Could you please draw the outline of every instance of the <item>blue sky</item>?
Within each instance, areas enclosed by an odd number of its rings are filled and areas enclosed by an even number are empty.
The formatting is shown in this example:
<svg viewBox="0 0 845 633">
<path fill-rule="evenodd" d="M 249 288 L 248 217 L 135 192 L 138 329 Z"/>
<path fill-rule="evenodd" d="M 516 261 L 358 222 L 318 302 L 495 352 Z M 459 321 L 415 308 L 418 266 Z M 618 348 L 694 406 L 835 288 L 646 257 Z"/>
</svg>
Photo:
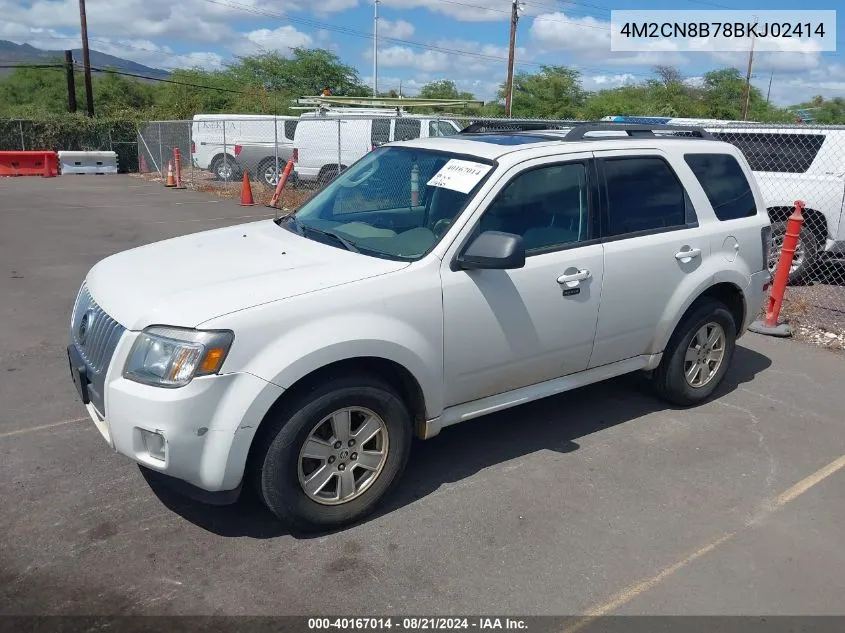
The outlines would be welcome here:
<svg viewBox="0 0 845 633">
<path fill-rule="evenodd" d="M 368 84 L 372 79 L 372 0 L 87 0 L 90 47 L 155 67 L 169 68 L 198 65 L 218 69 L 235 55 L 277 50 L 286 54 L 294 45 L 333 49 L 345 62 L 355 66 Z M 414 94 L 426 81 L 447 78 L 484 99 L 490 99 L 505 78 L 510 0 L 382 0 L 379 5 L 381 34 L 396 40 L 381 39 L 379 50 L 379 90 L 402 87 L 405 94 Z M 657 62 L 676 66 L 693 82 L 709 69 L 730 66 L 744 69 L 748 58 L 744 52 L 682 53 L 670 50 L 653 50 L 634 53 L 610 52 L 610 10 L 680 9 L 709 10 L 727 7 L 727 0 L 620 0 L 611 4 L 606 0 L 524 0 L 524 13 L 519 21 L 517 67 L 527 71 L 537 70 L 541 64 L 575 65 L 582 73 L 585 88 L 595 90 L 643 80 Z M 773 72 L 772 100 L 782 104 L 805 100 L 814 95 L 845 96 L 845 53 L 796 50 L 760 53 L 755 58 L 754 83 L 766 93 Z M 79 46 L 78 0 L 0 0 L 0 10 L 8 20 L 0 25 L 0 38 L 45 48 L 60 49 Z M 801 3 L 772 0 L 763 3 L 741 0 L 729 6 L 738 9 L 835 9 L 835 3 L 810 0 Z M 837 27 L 838 39 L 845 41 L 842 26 Z"/>
</svg>

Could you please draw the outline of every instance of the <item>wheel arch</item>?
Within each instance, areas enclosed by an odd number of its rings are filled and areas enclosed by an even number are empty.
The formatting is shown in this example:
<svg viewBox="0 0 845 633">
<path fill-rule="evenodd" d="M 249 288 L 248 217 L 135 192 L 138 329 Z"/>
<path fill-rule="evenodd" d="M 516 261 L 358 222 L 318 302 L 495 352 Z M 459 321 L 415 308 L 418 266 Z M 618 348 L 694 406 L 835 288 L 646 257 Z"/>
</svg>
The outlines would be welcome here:
<svg viewBox="0 0 845 633">
<path fill-rule="evenodd" d="M 701 300 L 708 298 L 714 299 L 726 305 L 733 317 L 736 328 L 737 337 L 743 332 L 748 310 L 747 301 L 744 293 L 740 286 L 734 281 L 722 280 L 714 283 L 702 289 L 686 302 L 675 318 L 671 322 L 671 326 L 666 329 L 664 334 L 654 347 L 655 352 L 663 352 L 678 330 L 679 326 L 687 316 L 694 310 Z"/>
<path fill-rule="evenodd" d="M 818 249 L 823 251 L 828 235 L 827 217 L 821 212 L 811 207 L 803 210 L 802 215 L 804 219 L 802 230 L 808 229 L 812 231 L 817 240 Z M 791 214 L 795 211 L 793 206 L 772 206 L 767 209 L 770 220 L 773 223 L 786 222 Z"/>
<path fill-rule="evenodd" d="M 255 459 L 255 447 L 263 445 L 261 440 L 271 427 L 267 422 L 273 417 L 285 413 L 285 409 L 305 397 L 318 384 L 337 377 L 363 373 L 382 380 L 396 391 L 407 407 L 414 425 L 413 432 L 421 438 L 426 417 L 426 408 L 425 397 L 421 384 L 411 371 L 397 361 L 378 356 L 358 356 L 335 361 L 312 370 L 299 378 L 277 398 L 264 415 L 252 439 L 247 463 Z"/>
</svg>

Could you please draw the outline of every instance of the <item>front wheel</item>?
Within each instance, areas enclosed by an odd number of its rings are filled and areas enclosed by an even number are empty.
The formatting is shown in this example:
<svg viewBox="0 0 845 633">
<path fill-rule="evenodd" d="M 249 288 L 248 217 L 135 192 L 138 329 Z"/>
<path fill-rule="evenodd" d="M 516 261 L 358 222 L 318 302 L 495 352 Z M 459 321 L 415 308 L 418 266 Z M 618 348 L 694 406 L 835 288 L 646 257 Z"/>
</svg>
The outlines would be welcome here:
<svg viewBox="0 0 845 633">
<path fill-rule="evenodd" d="M 703 402 L 714 392 L 724 377 L 734 353 L 736 342 L 736 325 L 732 314 L 724 304 L 713 299 L 705 299 L 698 302 L 679 324 L 666 347 L 661 363 L 651 377 L 657 393 L 667 401 L 680 406 L 691 406 Z"/>
<path fill-rule="evenodd" d="M 254 482 L 265 505 L 283 522 L 305 531 L 334 529 L 361 519 L 373 511 L 400 476 L 408 460 L 412 437 L 411 418 L 402 400 L 390 386 L 375 378 L 356 376 L 335 378 L 319 385 L 308 394 L 280 410 L 274 418 L 265 422 L 270 425 L 260 439 L 254 460 Z"/>
<path fill-rule="evenodd" d="M 239 177 L 240 173 L 237 164 L 234 159 L 228 156 L 217 156 L 212 162 L 210 166 L 210 170 L 214 175 L 217 180 L 232 181 Z"/>
</svg>

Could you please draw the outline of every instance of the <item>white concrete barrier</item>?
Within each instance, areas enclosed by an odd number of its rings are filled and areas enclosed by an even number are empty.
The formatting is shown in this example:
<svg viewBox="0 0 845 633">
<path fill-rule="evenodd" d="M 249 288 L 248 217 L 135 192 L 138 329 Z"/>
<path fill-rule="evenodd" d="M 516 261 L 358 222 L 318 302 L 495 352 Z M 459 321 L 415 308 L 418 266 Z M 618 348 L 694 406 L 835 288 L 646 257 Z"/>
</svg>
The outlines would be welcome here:
<svg viewBox="0 0 845 633">
<path fill-rule="evenodd" d="M 73 174 L 117 174 L 117 154 L 113 151 L 59 151 L 58 154 L 62 175 Z"/>
</svg>

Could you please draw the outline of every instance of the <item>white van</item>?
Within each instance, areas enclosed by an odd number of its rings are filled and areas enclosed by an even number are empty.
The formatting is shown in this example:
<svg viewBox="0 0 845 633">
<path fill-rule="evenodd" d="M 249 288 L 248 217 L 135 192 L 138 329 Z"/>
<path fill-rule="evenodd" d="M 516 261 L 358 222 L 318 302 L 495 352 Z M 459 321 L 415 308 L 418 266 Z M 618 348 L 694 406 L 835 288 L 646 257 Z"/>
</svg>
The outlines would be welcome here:
<svg viewBox="0 0 845 633">
<path fill-rule="evenodd" d="M 299 121 L 299 117 L 233 114 L 198 114 L 193 117 L 192 127 L 191 148 L 193 164 L 197 168 L 211 171 L 219 179 L 229 180 L 239 177 L 242 171 L 237 157 L 244 148 L 256 149 L 263 148 L 268 156 L 275 156 L 274 146 L 277 142 L 282 154 L 290 152 L 296 127 Z"/>
<path fill-rule="evenodd" d="M 324 184 L 375 148 L 388 142 L 456 135 L 460 130 L 458 123 L 448 119 L 425 116 L 391 114 L 389 109 L 379 116 L 362 116 L 356 112 L 356 116 L 335 110 L 319 115 L 311 113 L 302 116 L 295 132 L 293 153 L 294 169 L 298 180 Z"/>
<path fill-rule="evenodd" d="M 792 212 L 796 199 L 805 202 L 804 221 L 789 278 L 790 283 L 797 284 L 808 280 L 816 263 L 821 260 L 845 262 L 845 127 L 775 124 L 687 118 L 609 116 L 603 120 L 631 123 L 694 125 L 703 127 L 718 139 L 733 144 L 742 151 L 750 165 L 761 189 L 773 228 L 773 246 L 769 269 L 774 272 L 784 240 L 787 219 Z"/>
</svg>

